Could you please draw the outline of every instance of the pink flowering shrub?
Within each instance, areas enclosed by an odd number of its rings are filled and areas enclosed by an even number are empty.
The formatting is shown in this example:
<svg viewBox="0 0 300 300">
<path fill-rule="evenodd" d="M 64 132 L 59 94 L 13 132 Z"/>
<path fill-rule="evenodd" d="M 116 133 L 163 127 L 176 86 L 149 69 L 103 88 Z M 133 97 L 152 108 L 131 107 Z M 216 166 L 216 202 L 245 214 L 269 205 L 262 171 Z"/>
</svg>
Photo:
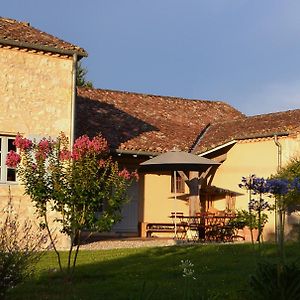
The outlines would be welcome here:
<svg viewBox="0 0 300 300">
<path fill-rule="evenodd" d="M 21 158 L 19 154 L 12 150 L 7 154 L 6 161 L 6 165 L 11 168 L 16 168 L 20 162 L 21 160 Z"/>
<path fill-rule="evenodd" d="M 108 145 L 106 140 L 101 136 L 96 136 L 91 141 L 87 135 L 83 135 L 77 139 L 76 140 L 74 144 L 73 149 L 72 157 L 74 160 L 78 160 L 82 158 L 87 155 L 94 154 L 96 154 L 107 153 L 108 149 Z"/>
<path fill-rule="evenodd" d="M 72 158 L 72 154 L 71 151 L 70 151 L 66 149 L 62 149 L 59 154 L 59 159 L 62 161 L 66 160 L 70 160 Z"/>
<path fill-rule="evenodd" d="M 118 174 L 121 178 L 122 176 L 125 180 L 129 180 L 133 179 L 138 180 L 139 178 L 137 171 L 131 172 L 129 172 L 125 167 L 121 172 L 120 170 Z"/>
<path fill-rule="evenodd" d="M 30 196 L 35 206 L 37 215 L 42 219 L 41 226 L 47 230 L 54 249 L 57 253 L 59 266 L 62 271 L 59 251 L 56 250 L 54 239 L 51 235 L 52 231 L 48 222 L 48 210 L 50 206 L 57 214 L 56 222 L 60 224 L 61 232 L 69 236 L 71 241 L 67 269 L 67 273 L 72 274 L 71 270 L 75 267 L 78 250 L 81 242 L 81 230 L 98 231 L 110 231 L 111 227 L 121 219 L 121 207 L 127 200 L 126 190 L 133 180 L 138 180 L 137 172 L 130 173 L 127 169 L 120 170 L 118 164 L 109 157 L 109 150 L 107 141 L 100 135 L 96 136 L 92 139 L 85 135 L 80 137 L 75 141 L 71 151 L 67 137 L 63 133 L 55 140 L 43 138 L 40 142 L 31 141 L 18 135 L 15 143 L 20 152 L 22 159 L 18 153 L 11 151 L 7 157 L 7 164 L 17 169 L 18 175 L 25 187 L 25 193 Z M 75 255 L 71 254 L 77 242 Z M 71 257 L 76 261 L 72 263 Z"/>
<path fill-rule="evenodd" d="M 90 151 L 93 151 L 95 153 L 104 153 L 108 151 L 108 144 L 106 140 L 101 136 L 95 136 L 90 143 L 89 147 Z"/>
<path fill-rule="evenodd" d="M 14 145 L 21 151 L 27 150 L 31 148 L 32 146 L 32 141 L 26 138 L 24 138 L 18 133 L 14 141 Z"/>
</svg>

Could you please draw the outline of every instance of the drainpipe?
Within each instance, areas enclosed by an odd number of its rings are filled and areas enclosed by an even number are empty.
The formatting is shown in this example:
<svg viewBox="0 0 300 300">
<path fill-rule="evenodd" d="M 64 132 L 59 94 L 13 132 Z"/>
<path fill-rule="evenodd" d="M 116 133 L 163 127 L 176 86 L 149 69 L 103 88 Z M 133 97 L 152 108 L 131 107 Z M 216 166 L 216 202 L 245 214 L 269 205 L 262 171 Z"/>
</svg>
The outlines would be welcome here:
<svg viewBox="0 0 300 300">
<path fill-rule="evenodd" d="M 280 230 L 279 226 L 281 226 L 281 213 L 279 213 L 278 208 L 278 204 L 276 200 L 275 201 L 275 238 L 275 242 L 278 243 L 278 238 L 282 239 L 282 237 L 280 237 Z M 277 135 L 274 135 L 274 142 L 277 148 L 277 171 L 281 171 L 280 170 L 282 166 L 282 145 L 279 143 Z"/>
<path fill-rule="evenodd" d="M 76 81 L 77 63 L 77 55 L 75 52 L 73 55 L 72 75 L 72 85 L 71 104 L 71 119 L 70 138 L 70 143 L 71 147 L 73 146 L 75 137 L 75 110 L 76 92 Z"/>
<path fill-rule="evenodd" d="M 277 153 L 277 171 L 281 171 L 280 170 L 282 166 L 282 146 L 278 141 L 278 136 L 276 135 L 274 135 L 274 139 L 275 145 L 276 145 L 278 150 Z"/>
</svg>

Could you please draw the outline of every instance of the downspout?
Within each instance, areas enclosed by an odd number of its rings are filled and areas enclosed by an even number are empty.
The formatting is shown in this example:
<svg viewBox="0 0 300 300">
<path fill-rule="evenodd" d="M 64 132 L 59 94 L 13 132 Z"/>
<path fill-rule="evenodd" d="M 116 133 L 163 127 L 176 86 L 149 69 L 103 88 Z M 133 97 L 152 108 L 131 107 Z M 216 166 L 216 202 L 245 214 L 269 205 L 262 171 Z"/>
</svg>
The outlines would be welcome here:
<svg viewBox="0 0 300 300">
<path fill-rule="evenodd" d="M 281 214 L 278 209 L 278 201 L 279 200 L 275 199 L 275 241 L 277 244 L 280 238 L 281 241 L 282 237 L 280 237 L 280 230 L 279 226 L 282 226 L 282 222 L 281 218 L 282 218 Z M 282 145 L 279 143 L 277 135 L 274 135 L 274 142 L 277 148 L 277 172 L 280 171 L 282 164 Z"/>
<path fill-rule="evenodd" d="M 75 108 L 76 96 L 76 82 L 77 64 L 77 60 L 78 58 L 76 53 L 73 54 L 72 74 L 72 85 L 71 104 L 71 119 L 70 138 L 70 143 L 71 147 L 73 146 L 75 137 L 75 115 L 76 111 L 75 113 L 76 106 Z"/>
<path fill-rule="evenodd" d="M 276 135 L 274 135 L 274 142 L 277 147 L 277 171 L 281 171 L 280 170 L 282 166 L 282 146 L 278 141 L 278 136 Z"/>
</svg>

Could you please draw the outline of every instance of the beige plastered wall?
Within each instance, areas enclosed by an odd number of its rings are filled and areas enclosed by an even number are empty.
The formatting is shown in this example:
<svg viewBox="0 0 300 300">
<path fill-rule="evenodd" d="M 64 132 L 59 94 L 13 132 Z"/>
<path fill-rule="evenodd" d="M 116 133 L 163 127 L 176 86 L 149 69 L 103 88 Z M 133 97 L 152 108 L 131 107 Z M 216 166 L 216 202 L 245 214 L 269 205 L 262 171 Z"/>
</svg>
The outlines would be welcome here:
<svg viewBox="0 0 300 300">
<path fill-rule="evenodd" d="M 276 173 L 278 165 L 278 149 L 274 142 L 274 138 L 266 138 L 262 139 L 256 139 L 239 141 L 228 151 L 226 159 L 218 169 L 212 182 L 212 185 L 237 192 L 239 194 L 236 198 L 236 209 L 248 209 L 249 196 L 246 191 L 238 187 L 238 184 L 241 183 L 241 178 L 254 174 L 259 177 L 267 178 L 271 175 Z M 278 140 L 282 147 L 282 164 L 283 166 L 293 157 L 300 155 L 300 136 L 294 135 L 296 136 L 279 138 Z M 274 223 L 275 221 L 274 212 L 269 212 L 269 221 L 265 228 L 264 235 L 265 239 L 272 239 L 274 236 Z M 214 207 L 219 210 L 225 210 L 225 199 L 214 202 Z M 267 197 L 264 197 L 271 202 L 269 203 L 274 203 L 274 200 Z"/>
<path fill-rule="evenodd" d="M 0 122 L 0 135 L 14 135 L 19 132 L 25 136 L 34 137 L 46 137 L 50 136 L 54 138 L 62 131 L 68 136 L 70 136 L 71 130 L 71 107 L 72 91 L 73 87 L 72 82 L 72 67 L 73 63 L 72 58 L 64 57 L 58 57 L 37 53 L 31 53 L 13 49 L 8 49 L 0 48 L 0 95 L 1 99 Z M 24 219 L 28 217 L 32 219 L 34 223 L 39 223 L 34 212 L 34 208 L 29 198 L 24 196 L 24 189 L 19 185 L 11 185 L 12 196 L 14 201 L 14 205 L 18 208 L 19 214 Z M 1 209 L 6 205 L 8 197 L 8 185 L 4 184 L 0 184 L 0 201 Z M 68 239 L 59 236 L 59 247 L 66 247 L 69 243 Z"/>
<path fill-rule="evenodd" d="M 163 173 L 161 174 L 146 174 L 143 179 L 143 208 L 141 213 L 140 211 L 140 222 L 151 223 L 173 223 L 172 219 L 170 218 L 171 212 L 177 211 L 178 212 L 182 212 L 187 216 L 189 211 L 188 196 L 188 188 L 185 184 L 185 193 L 178 193 L 176 202 L 174 199 L 174 193 L 171 193 L 171 173 Z M 158 233 L 154 235 L 159 235 Z"/>
</svg>

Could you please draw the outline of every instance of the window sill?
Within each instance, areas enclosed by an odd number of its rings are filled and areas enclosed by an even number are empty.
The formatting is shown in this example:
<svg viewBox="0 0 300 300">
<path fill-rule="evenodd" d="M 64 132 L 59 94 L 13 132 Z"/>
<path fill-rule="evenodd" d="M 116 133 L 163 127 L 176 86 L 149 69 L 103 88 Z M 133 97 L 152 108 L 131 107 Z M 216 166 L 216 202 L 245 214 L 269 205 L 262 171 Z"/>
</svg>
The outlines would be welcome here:
<svg viewBox="0 0 300 300">
<path fill-rule="evenodd" d="M 17 182 L 12 182 L 6 181 L 8 182 L 1 182 L 0 180 L 0 185 L 19 185 L 19 183 Z"/>
</svg>

